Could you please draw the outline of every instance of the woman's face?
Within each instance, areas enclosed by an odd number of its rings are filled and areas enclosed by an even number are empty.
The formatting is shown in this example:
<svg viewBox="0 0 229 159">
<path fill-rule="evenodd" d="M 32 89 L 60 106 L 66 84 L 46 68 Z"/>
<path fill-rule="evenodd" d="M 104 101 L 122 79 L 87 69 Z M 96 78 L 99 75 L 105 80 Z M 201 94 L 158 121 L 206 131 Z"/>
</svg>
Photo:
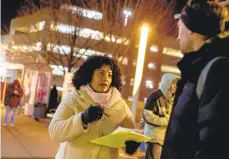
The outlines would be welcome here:
<svg viewBox="0 0 229 159">
<path fill-rule="evenodd" d="M 91 88 L 96 92 L 99 93 L 103 93 L 107 92 L 110 87 L 110 86 L 112 82 L 112 70 L 111 70 L 109 65 L 103 65 L 101 68 L 94 70 L 91 83 L 90 84 Z"/>
</svg>

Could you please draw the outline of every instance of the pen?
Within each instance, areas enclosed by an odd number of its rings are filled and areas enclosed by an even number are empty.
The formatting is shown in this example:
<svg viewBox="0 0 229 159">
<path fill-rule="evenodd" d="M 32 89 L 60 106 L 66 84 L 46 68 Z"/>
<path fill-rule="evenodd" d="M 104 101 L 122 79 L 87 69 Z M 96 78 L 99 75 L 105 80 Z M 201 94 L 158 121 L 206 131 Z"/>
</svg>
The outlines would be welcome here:
<svg viewBox="0 0 229 159">
<path fill-rule="evenodd" d="M 108 117 L 109 117 L 109 115 L 105 113 L 103 114 Z"/>
</svg>

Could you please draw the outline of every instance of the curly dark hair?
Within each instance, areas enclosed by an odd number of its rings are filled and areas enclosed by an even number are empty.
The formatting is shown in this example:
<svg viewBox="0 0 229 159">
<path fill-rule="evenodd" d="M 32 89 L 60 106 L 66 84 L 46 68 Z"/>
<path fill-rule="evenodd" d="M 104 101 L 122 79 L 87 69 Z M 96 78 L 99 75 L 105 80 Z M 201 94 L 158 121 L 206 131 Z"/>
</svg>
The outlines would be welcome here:
<svg viewBox="0 0 229 159">
<path fill-rule="evenodd" d="M 115 60 L 111 58 L 106 55 L 103 56 L 99 55 L 94 55 L 87 58 L 87 59 L 80 67 L 75 73 L 74 71 L 72 82 L 74 86 L 77 90 L 81 87 L 79 86 L 85 85 L 91 82 L 93 74 L 93 72 L 97 69 L 101 68 L 104 65 L 109 65 L 112 71 L 112 81 L 111 86 L 116 87 L 120 92 L 122 88 L 121 77 L 121 73 L 116 61 L 117 60 Z"/>
</svg>

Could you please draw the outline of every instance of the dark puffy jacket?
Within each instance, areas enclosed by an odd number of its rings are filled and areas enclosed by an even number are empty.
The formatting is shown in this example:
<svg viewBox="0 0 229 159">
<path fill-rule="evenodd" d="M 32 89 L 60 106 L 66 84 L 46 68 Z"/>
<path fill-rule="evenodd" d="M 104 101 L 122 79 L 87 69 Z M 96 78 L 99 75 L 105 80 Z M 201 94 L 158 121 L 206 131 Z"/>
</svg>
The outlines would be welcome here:
<svg viewBox="0 0 229 159">
<path fill-rule="evenodd" d="M 15 88 L 14 84 L 9 84 L 6 89 L 5 97 L 4 101 L 4 105 L 7 106 L 15 107 L 17 106 L 19 102 L 19 98 L 17 94 L 16 96 L 15 92 L 14 94 Z"/>
<path fill-rule="evenodd" d="M 229 127 L 228 118 L 229 106 L 228 102 L 229 96 L 229 58 L 222 58 L 214 63 L 208 73 L 206 82 L 205 83 L 201 98 L 198 100 L 196 93 L 196 85 L 201 72 L 207 64 L 210 61 L 216 57 L 220 56 L 225 57 L 229 57 L 229 37 L 223 38 L 216 37 L 202 47 L 197 51 L 186 54 L 178 64 L 178 66 L 181 71 L 182 78 L 178 85 L 174 106 L 167 131 L 161 159 L 228 159 L 229 157 L 228 149 L 226 145 L 229 143 Z"/>
</svg>

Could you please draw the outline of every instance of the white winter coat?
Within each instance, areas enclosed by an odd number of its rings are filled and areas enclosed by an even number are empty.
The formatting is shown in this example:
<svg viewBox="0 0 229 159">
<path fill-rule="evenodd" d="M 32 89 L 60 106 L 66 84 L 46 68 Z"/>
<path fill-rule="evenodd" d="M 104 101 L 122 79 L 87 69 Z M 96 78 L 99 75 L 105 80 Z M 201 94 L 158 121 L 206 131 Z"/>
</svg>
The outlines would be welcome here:
<svg viewBox="0 0 229 159">
<path fill-rule="evenodd" d="M 123 99 L 119 100 L 114 104 L 110 107 L 105 109 L 104 113 L 105 112 L 108 116 L 103 115 L 102 119 L 88 124 L 88 127 L 85 131 L 82 125 L 81 117 L 82 113 L 88 108 L 89 104 L 96 105 L 92 99 L 85 90 L 79 89 L 81 90 L 74 90 L 65 100 L 61 102 L 49 126 L 49 133 L 51 137 L 54 141 L 61 142 L 60 147 L 56 156 L 56 159 L 114 159 L 118 159 L 118 149 L 102 146 L 95 144 L 93 144 L 89 141 L 109 134 L 110 134 L 120 126 L 128 128 L 134 128 L 134 121 L 132 115 L 128 106 Z"/>
</svg>

